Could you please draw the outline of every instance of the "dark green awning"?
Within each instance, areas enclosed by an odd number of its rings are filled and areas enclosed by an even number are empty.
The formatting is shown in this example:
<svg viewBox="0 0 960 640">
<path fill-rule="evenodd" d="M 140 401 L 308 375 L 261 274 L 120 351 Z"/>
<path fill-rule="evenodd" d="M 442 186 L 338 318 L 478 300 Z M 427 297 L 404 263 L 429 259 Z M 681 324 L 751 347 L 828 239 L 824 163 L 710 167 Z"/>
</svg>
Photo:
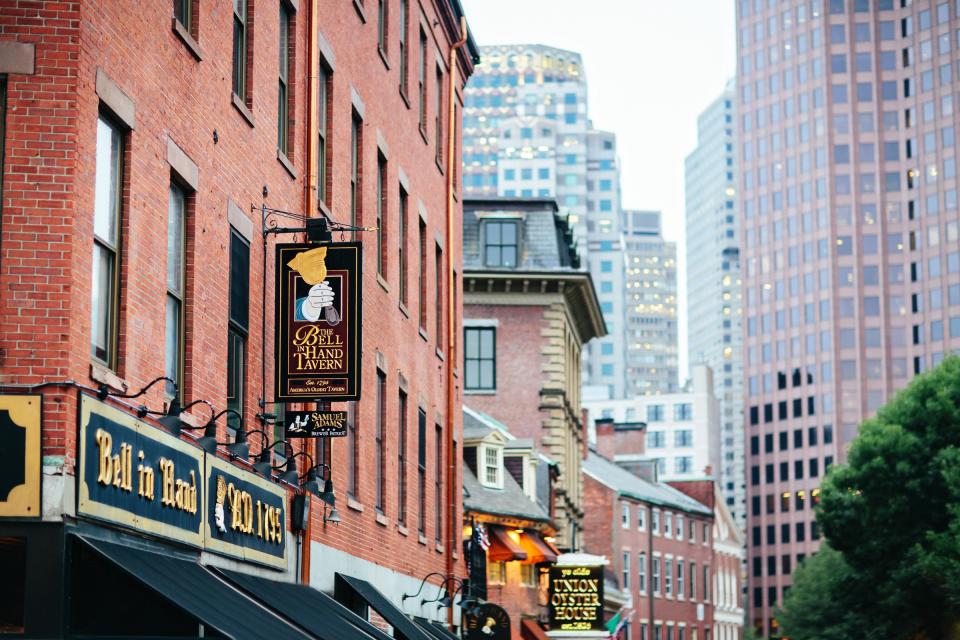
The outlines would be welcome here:
<svg viewBox="0 0 960 640">
<path fill-rule="evenodd" d="M 349 610 L 329 596 L 308 586 L 271 580 L 264 578 L 217 568 L 216 572 L 221 574 L 249 595 L 261 601 L 274 610 L 324 640 L 356 639 L 361 640 L 394 640 L 389 636 Z"/>
<path fill-rule="evenodd" d="M 398 640 L 435 640 L 416 624 L 399 608 L 387 599 L 383 594 L 367 581 L 338 573 L 335 575 L 337 598 L 340 599 L 341 590 L 348 592 L 355 598 L 364 602 L 371 607 L 394 628 L 394 637 Z"/>
<path fill-rule="evenodd" d="M 261 604 L 245 595 L 195 561 L 173 557 L 169 555 L 81 536 L 76 536 L 110 562 L 204 624 L 231 638 L 238 640 L 257 638 L 307 639 L 311 637 L 296 626 L 277 616 Z"/>
<path fill-rule="evenodd" d="M 422 618 L 414 618 L 415 622 L 419 626 L 431 636 L 437 640 L 460 640 L 456 635 L 451 632 L 442 624 L 438 622 L 429 620 Z"/>
</svg>

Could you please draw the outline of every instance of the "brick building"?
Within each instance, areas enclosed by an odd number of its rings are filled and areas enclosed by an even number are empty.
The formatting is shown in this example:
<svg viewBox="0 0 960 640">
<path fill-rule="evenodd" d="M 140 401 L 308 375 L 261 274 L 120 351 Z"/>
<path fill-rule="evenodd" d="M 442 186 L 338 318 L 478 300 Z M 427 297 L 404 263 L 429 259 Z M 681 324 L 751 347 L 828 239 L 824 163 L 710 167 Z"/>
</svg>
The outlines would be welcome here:
<svg viewBox="0 0 960 640">
<path fill-rule="evenodd" d="M 584 547 L 590 553 L 606 556 L 620 589 L 632 594 L 624 613 L 627 620 L 618 637 L 624 640 L 707 640 L 712 638 L 713 609 L 711 605 L 713 512 L 710 508 L 669 485 L 635 475 L 591 449 L 583 467 L 585 508 Z"/>
<path fill-rule="evenodd" d="M 556 531 L 551 521 L 553 486 L 556 479 L 556 465 L 533 448 L 532 439 L 514 437 L 506 426 L 487 415 L 464 407 L 464 539 L 469 560 L 471 596 L 500 605 L 510 617 L 511 637 L 517 640 L 541 640 L 546 637 L 541 626 L 547 618 L 547 573 L 549 566 L 557 560 L 558 552 L 553 543 Z M 481 545 L 474 535 L 474 528 L 482 528 L 487 543 Z"/>
<path fill-rule="evenodd" d="M 327 523 L 328 505 L 312 497 L 305 534 L 296 537 L 288 512 L 294 487 L 267 481 L 264 496 L 285 492 L 282 529 L 287 548 L 281 565 L 268 569 L 229 559 L 201 544 L 201 562 L 306 583 L 337 595 L 360 614 L 369 608 L 336 574 L 375 583 L 388 602 L 398 607 L 426 573 L 461 574 L 459 490 L 460 380 L 447 387 L 462 320 L 456 310 L 460 236 L 459 169 L 461 92 L 478 56 L 472 37 L 460 43 L 463 13 L 458 0 L 423 5 L 405 0 L 357 0 L 320 6 L 316 0 L 128 2 L 0 0 L 0 190 L 0 393 L 42 395 L 41 458 L 27 468 L 27 483 L 42 484 L 42 511 L 25 518 L 0 516 L 4 580 L 19 581 L 28 601 L 6 612 L 0 626 L 56 636 L 69 631 L 63 594 L 72 588 L 58 577 L 39 584 L 34 575 L 62 576 L 77 533 L 129 543 L 129 529 L 150 538 L 143 528 L 104 517 L 95 525 L 76 505 L 83 451 L 78 433 L 82 386 L 128 396 L 164 374 L 179 386 L 156 384 L 134 401 L 107 397 L 93 408 L 159 442 L 156 416 L 135 416 L 138 404 L 156 410 L 203 400 L 243 417 L 220 418 L 217 439 L 224 443 L 260 427 L 272 443 L 283 431 L 257 414 L 284 415 L 272 402 L 273 262 L 275 235 L 264 241 L 263 224 L 302 228 L 304 217 L 328 216 L 335 222 L 380 230 L 334 237 L 363 241 L 363 400 L 349 406 L 349 436 L 329 443 L 299 440 L 292 449 L 330 466 L 317 471 L 334 482 L 340 524 Z M 248 479 L 251 467 L 220 450 L 201 455 L 201 470 L 217 464 Z M 208 407 L 195 405 L 180 417 L 188 424 L 205 424 Z M 179 542 L 169 552 L 197 561 L 197 545 Z M 193 437 L 161 445 L 194 456 Z M 198 622 L 228 633 L 194 611 L 184 628 Z M 292 463 L 302 477 L 311 465 L 299 454 Z M 262 218 L 262 206 L 296 215 Z M 249 442 L 254 456 L 267 443 L 254 435 Z M 407 614 L 447 618 L 409 605 Z"/>
<path fill-rule="evenodd" d="M 581 351 L 585 342 L 605 334 L 605 326 L 590 274 L 581 269 L 567 221 L 559 216 L 555 200 L 493 198 L 465 201 L 463 221 L 464 257 L 465 392 L 468 405 L 510 425 L 515 436 L 532 439 L 535 446 L 557 464 L 559 478 L 556 490 L 554 520 L 557 527 L 557 546 L 563 550 L 579 550 L 583 515 L 582 487 L 580 468 L 586 445 L 586 433 L 580 412 Z"/>
</svg>

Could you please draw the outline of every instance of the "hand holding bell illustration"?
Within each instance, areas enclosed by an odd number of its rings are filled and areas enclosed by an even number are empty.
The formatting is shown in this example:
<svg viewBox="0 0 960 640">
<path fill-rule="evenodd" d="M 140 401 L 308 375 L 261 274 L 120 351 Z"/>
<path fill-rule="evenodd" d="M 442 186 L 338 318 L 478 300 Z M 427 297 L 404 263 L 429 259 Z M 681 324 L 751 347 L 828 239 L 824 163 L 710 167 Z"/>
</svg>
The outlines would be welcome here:
<svg viewBox="0 0 960 640">
<path fill-rule="evenodd" d="M 339 324 L 340 318 L 334 306 L 335 293 L 326 279 L 327 271 L 325 263 L 327 247 L 320 247 L 299 253 L 287 264 L 300 274 L 305 283 L 312 286 L 306 297 L 297 298 L 295 307 L 296 319 L 315 322 L 322 318 L 331 326 Z"/>
</svg>

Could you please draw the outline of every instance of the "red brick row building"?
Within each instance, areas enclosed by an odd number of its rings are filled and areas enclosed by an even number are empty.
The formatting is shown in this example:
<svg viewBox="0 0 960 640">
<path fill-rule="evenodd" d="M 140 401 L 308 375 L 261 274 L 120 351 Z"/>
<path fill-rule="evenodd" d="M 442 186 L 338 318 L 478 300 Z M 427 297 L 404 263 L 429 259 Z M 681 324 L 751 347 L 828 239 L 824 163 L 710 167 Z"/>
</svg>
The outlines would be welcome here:
<svg viewBox="0 0 960 640">
<path fill-rule="evenodd" d="M 458 1 L 370 0 L 272 0 L 117 2 L 0 0 L 0 402 L 29 408 L 27 413 L 10 412 L 5 455 L 24 467 L 22 486 L 43 500 L 0 506 L 0 575 L 23 598 L 2 609 L 1 629 L 36 637 L 77 632 L 139 634 L 138 620 L 95 616 L 82 598 L 72 598 L 107 558 L 133 594 L 147 578 L 130 573 L 138 549 L 187 561 L 187 573 L 212 566 L 316 586 L 382 627 L 395 626 L 355 581 L 373 584 L 390 605 L 412 615 L 447 620 L 447 610 L 419 609 L 401 595 L 415 591 L 429 572 L 433 583 L 464 572 L 460 549 L 460 356 L 460 117 L 463 89 L 478 55 Z M 265 235 L 265 226 L 298 228 L 315 216 L 368 230 L 336 232 L 334 241 L 356 239 L 363 244 L 362 401 L 332 406 L 348 412 L 347 437 L 274 446 L 272 463 L 304 480 L 310 470 L 333 483 L 334 495 L 308 496 L 305 516 L 294 484 L 254 477 L 251 466 L 260 450 L 282 438 L 283 406 L 272 404 L 274 246 L 304 235 Z M 92 517 L 86 491 L 107 491 L 105 468 L 90 486 L 78 475 L 92 454 L 82 437 L 99 422 L 106 424 L 91 443 L 108 452 L 104 432 L 136 434 L 139 452 L 160 457 L 233 477 L 261 505 L 278 496 L 279 532 L 266 535 L 243 513 L 226 527 L 282 546 L 283 554 L 250 564 L 253 547 L 222 553 L 206 542 L 216 535 L 173 535 L 179 524 L 144 525 L 144 493 L 126 507 L 122 494 Z M 252 457 L 242 461 L 222 447 L 203 453 L 189 434 L 169 439 L 157 419 L 174 403 L 185 406 L 184 425 L 205 425 L 209 412 L 235 411 L 217 418 L 216 440 L 227 445 L 247 433 Z M 231 633 L 213 613 L 173 600 L 157 610 L 190 606 L 169 635 Z M 196 478 L 196 505 L 213 508 L 233 501 Z M 262 622 L 296 634 L 315 633 L 309 623 L 282 616 Z M 136 476 L 138 461 L 120 456 L 115 477 L 121 490 Z M 26 426 L 38 406 L 39 446 L 9 447 L 34 433 Z M 134 399 L 124 399 L 164 374 L 176 383 L 156 384 Z M 336 605 L 331 616 L 357 623 Z"/>
</svg>

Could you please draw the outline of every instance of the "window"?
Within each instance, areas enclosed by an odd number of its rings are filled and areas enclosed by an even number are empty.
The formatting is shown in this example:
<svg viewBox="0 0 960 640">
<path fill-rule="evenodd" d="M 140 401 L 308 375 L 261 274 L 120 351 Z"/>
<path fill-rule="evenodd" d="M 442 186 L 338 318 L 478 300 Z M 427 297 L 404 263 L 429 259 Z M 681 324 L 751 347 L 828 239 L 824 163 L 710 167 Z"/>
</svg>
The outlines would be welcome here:
<svg viewBox="0 0 960 640">
<path fill-rule="evenodd" d="M 503 484 L 502 475 L 502 448 L 495 446 L 483 446 L 483 475 L 482 477 L 484 485 L 496 488 L 502 488 Z"/>
<path fill-rule="evenodd" d="M 646 520 L 647 508 L 641 505 L 638 505 L 637 509 L 638 529 L 641 531 L 646 531 Z"/>
<path fill-rule="evenodd" d="M 167 283 L 165 345 L 165 375 L 176 382 L 177 388 L 182 387 L 183 373 L 183 357 L 185 349 L 184 333 L 185 257 L 184 235 L 186 208 L 186 193 L 178 185 L 171 183 L 169 192 L 167 239 Z M 167 383 L 167 395 L 171 397 L 175 395 L 182 400 L 182 393 L 176 395 L 174 384 Z"/>
<path fill-rule="evenodd" d="M 647 557 L 646 553 L 641 552 L 638 557 L 638 588 L 640 593 L 643 594 L 647 592 L 647 569 L 646 567 Z"/>
<path fill-rule="evenodd" d="M 442 506 L 443 498 L 443 485 L 442 483 L 444 463 L 443 456 L 443 433 L 441 424 L 435 424 L 435 496 L 434 504 L 435 510 L 435 541 L 439 544 L 442 539 L 443 510 Z"/>
<path fill-rule="evenodd" d="M 400 388 L 398 400 L 398 472 L 397 495 L 397 514 L 398 523 L 402 526 L 406 526 L 407 506 L 407 421 L 408 398 L 404 390 Z"/>
<path fill-rule="evenodd" d="M 630 555 L 628 551 L 623 551 L 622 556 L 623 563 L 622 568 L 622 577 L 621 588 L 626 590 L 630 588 Z"/>
<path fill-rule="evenodd" d="M 192 30 L 193 22 L 193 0 L 174 0 L 173 4 L 174 10 L 174 16 L 187 33 L 194 35 Z"/>
<path fill-rule="evenodd" d="M 628 503 L 624 502 L 621 505 L 621 524 L 623 529 L 629 528 L 630 518 L 630 507 Z"/>
<path fill-rule="evenodd" d="M 465 390 L 494 390 L 496 386 L 496 329 L 492 327 L 465 327 Z"/>
<path fill-rule="evenodd" d="M 443 110 L 443 71 L 437 66 L 436 73 L 435 104 L 435 161 L 441 166 L 443 159 L 443 145 L 444 139 L 442 125 L 443 127 L 443 120 L 442 116 Z"/>
<path fill-rule="evenodd" d="M 377 274 L 386 279 L 388 258 L 386 219 L 388 210 L 387 175 L 387 159 L 378 151 L 377 190 L 377 233 L 376 237 L 377 243 Z"/>
<path fill-rule="evenodd" d="M 407 238 L 409 197 L 402 185 L 399 189 L 398 243 L 399 283 L 399 298 L 400 304 L 406 307 L 408 303 L 408 298 L 407 275 L 408 271 L 407 256 Z"/>
<path fill-rule="evenodd" d="M 693 430 L 688 429 L 677 430 L 674 434 L 675 444 L 676 447 L 689 447 L 693 445 L 692 441 L 693 439 Z"/>
<path fill-rule="evenodd" d="M 289 93 L 289 80 L 290 72 L 294 66 L 293 59 L 295 48 L 295 38 L 290 37 L 294 31 L 291 24 L 293 18 L 291 9 L 284 0 L 279 2 L 279 40 L 278 44 L 279 58 L 278 107 L 278 150 L 286 156 L 291 149 L 290 144 L 290 129 L 291 121 L 289 108 L 293 98 Z"/>
<path fill-rule="evenodd" d="M 693 419 L 693 412 L 691 403 L 674 404 L 674 420 L 679 421 L 688 421 Z"/>
<path fill-rule="evenodd" d="M 248 243 L 238 232 L 231 228 L 230 233 L 229 300 L 227 390 L 227 408 L 232 409 L 242 415 L 245 408 L 246 353 L 246 344 L 249 328 L 249 255 L 250 251 Z M 228 418 L 228 430 L 233 434 L 240 425 L 240 421 L 234 414 Z"/>
<path fill-rule="evenodd" d="M 675 528 L 676 532 L 676 539 L 682 540 L 685 532 L 684 525 L 684 516 L 678 513 L 676 520 L 676 524 Z"/>
<path fill-rule="evenodd" d="M 443 251 L 440 245 L 436 243 L 435 250 L 435 313 L 436 347 L 438 351 L 442 349 L 443 341 L 444 310 L 443 303 L 444 285 L 443 278 L 444 274 L 443 263 Z"/>
<path fill-rule="evenodd" d="M 376 502 L 375 507 L 379 513 L 384 513 L 386 486 L 386 453 L 385 449 L 386 409 L 386 374 L 378 368 L 377 373 L 376 406 L 375 463 L 376 471 Z"/>
<path fill-rule="evenodd" d="M 247 0 L 233 0 L 233 64 L 232 87 L 233 93 L 246 104 L 247 92 L 248 46 L 248 15 Z"/>
<path fill-rule="evenodd" d="M 683 598 L 685 594 L 684 587 L 684 561 L 681 559 L 677 559 L 677 571 L 676 578 L 677 594 L 678 598 Z"/>
<path fill-rule="evenodd" d="M 328 150 L 329 129 L 332 106 L 331 98 L 332 74 L 328 67 L 321 61 L 318 78 L 318 122 L 317 126 L 318 138 L 317 181 L 317 194 L 318 202 L 330 207 L 330 160 Z"/>
<path fill-rule="evenodd" d="M 705 565 L 703 568 L 703 600 L 708 603 L 709 600 L 710 567 Z"/>
<path fill-rule="evenodd" d="M 652 514 L 652 529 L 653 533 L 659 535 L 660 533 L 660 514 L 661 512 L 657 509 L 653 509 Z"/>
<path fill-rule="evenodd" d="M 358 437 L 356 411 L 353 405 L 348 405 L 347 436 L 348 462 L 348 485 L 347 492 L 350 497 L 355 499 L 359 497 L 360 452 Z"/>
<path fill-rule="evenodd" d="M 419 272 L 418 279 L 419 301 L 419 326 L 422 331 L 426 331 L 427 313 L 427 253 L 426 224 L 422 217 L 419 221 Z"/>
<path fill-rule="evenodd" d="M 353 110 L 351 126 L 351 168 L 350 191 L 350 225 L 356 227 L 361 223 L 362 213 L 362 121 L 357 112 Z"/>
<path fill-rule="evenodd" d="M 537 579 L 537 570 L 536 565 L 528 564 L 520 564 L 521 583 L 526 587 L 533 588 L 538 586 Z"/>
<path fill-rule="evenodd" d="M 421 132 L 426 136 L 427 116 L 426 110 L 427 96 L 427 37 L 421 28 L 419 42 L 420 64 L 418 83 L 419 103 L 419 124 Z"/>
<path fill-rule="evenodd" d="M 378 0 L 378 12 L 377 16 L 378 20 L 377 26 L 378 30 L 378 49 L 385 58 L 388 50 L 388 17 L 389 5 L 388 0 Z"/>
<path fill-rule="evenodd" d="M 673 514 L 667 511 L 664 515 L 664 525 L 663 530 L 666 537 L 672 536 L 672 532 Z"/>
<path fill-rule="evenodd" d="M 670 558 L 666 558 L 664 566 L 664 581 L 665 593 L 667 597 L 673 597 L 673 560 Z"/>
<path fill-rule="evenodd" d="M 400 63 L 399 74 L 400 92 L 406 99 L 407 93 L 408 69 L 409 59 L 407 37 L 409 13 L 409 0 L 400 0 L 399 19 L 399 55 Z"/>
<path fill-rule="evenodd" d="M 120 129 L 105 117 L 100 115 L 97 125 L 96 159 L 94 203 L 94 233 L 91 308 L 91 352 L 93 357 L 112 369 L 117 369 L 119 290 L 120 232 L 121 222 L 123 169 L 123 134 Z"/>
<path fill-rule="evenodd" d="M 506 565 L 505 562 L 494 562 L 488 563 L 487 570 L 487 578 L 488 584 L 495 585 L 502 585 L 506 583 L 506 573 L 505 569 Z"/>
<path fill-rule="evenodd" d="M 655 595 L 660 595 L 661 591 L 660 586 L 660 576 L 661 558 L 658 556 L 654 556 L 652 566 L 652 590 Z"/>
<path fill-rule="evenodd" d="M 425 535 L 426 529 L 426 514 L 425 510 L 426 496 L 426 416 L 424 409 L 418 408 L 418 530 L 421 535 Z"/>
<path fill-rule="evenodd" d="M 516 267 L 518 259 L 518 229 L 519 223 L 515 221 L 488 220 L 483 223 L 484 265 L 490 267 Z"/>
<path fill-rule="evenodd" d="M 681 456 L 676 458 L 675 459 L 675 472 L 680 474 L 684 473 L 688 473 L 692 472 L 693 458 L 690 456 Z"/>
<path fill-rule="evenodd" d="M 664 420 L 664 405 L 647 405 L 647 422 L 659 422 Z"/>
<path fill-rule="evenodd" d="M 696 563 L 690 561 L 689 570 L 689 598 L 691 601 L 696 599 L 696 584 L 697 568 Z"/>
</svg>

